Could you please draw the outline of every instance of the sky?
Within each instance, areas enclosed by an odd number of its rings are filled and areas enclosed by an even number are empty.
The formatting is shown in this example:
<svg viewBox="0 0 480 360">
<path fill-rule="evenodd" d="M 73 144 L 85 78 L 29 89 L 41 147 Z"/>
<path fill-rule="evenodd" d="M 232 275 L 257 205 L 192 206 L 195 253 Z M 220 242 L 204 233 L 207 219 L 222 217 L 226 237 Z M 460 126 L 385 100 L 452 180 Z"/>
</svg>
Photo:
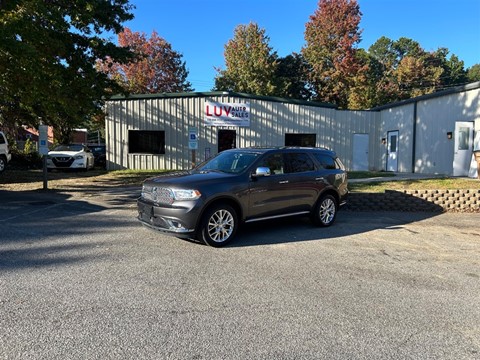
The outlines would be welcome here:
<svg viewBox="0 0 480 360">
<path fill-rule="evenodd" d="M 266 31 L 270 46 L 281 58 L 295 52 L 300 52 L 305 43 L 304 37 L 305 25 L 318 7 L 318 0 L 130 0 L 135 7 L 132 12 L 136 18 L 123 24 L 135 32 L 144 32 L 149 36 L 154 30 L 170 44 L 174 50 L 181 54 L 189 74 L 188 78 L 195 91 L 210 91 L 214 85 L 214 79 L 217 73 L 216 68 L 224 68 L 224 46 L 233 37 L 236 26 L 241 24 L 245 25 L 254 22 Z M 362 14 L 360 26 L 362 39 L 357 48 L 367 49 L 383 35 L 395 41 L 404 36 L 416 41 L 427 51 L 434 51 L 442 47 L 450 49 L 449 55 L 455 54 L 459 59 L 464 61 L 466 69 L 480 62 L 480 0 L 357 0 Z"/>
</svg>

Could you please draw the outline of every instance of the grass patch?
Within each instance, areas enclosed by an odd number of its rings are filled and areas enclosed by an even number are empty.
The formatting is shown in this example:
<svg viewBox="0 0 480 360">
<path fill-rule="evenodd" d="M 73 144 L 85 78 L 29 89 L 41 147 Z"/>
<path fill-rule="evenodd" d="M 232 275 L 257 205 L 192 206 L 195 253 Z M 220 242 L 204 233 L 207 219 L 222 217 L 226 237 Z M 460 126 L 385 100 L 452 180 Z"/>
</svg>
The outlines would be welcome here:
<svg viewBox="0 0 480 360">
<path fill-rule="evenodd" d="M 100 168 L 88 171 L 54 171 L 48 173 L 48 188 L 51 189 L 68 191 L 73 190 L 101 190 L 102 188 L 128 186 L 136 186 L 140 187 L 145 179 L 169 171 L 161 170 L 121 170 L 108 172 Z M 378 193 L 387 190 L 419 190 L 470 189 L 480 189 L 480 181 L 476 179 L 462 178 L 442 178 L 410 180 L 387 180 L 396 174 L 385 172 L 348 172 L 349 179 L 364 179 L 377 178 L 375 181 L 349 182 L 349 189 L 353 192 L 363 192 Z M 43 188 L 43 170 L 20 170 L 8 168 L 0 176 L 0 190 L 19 191 L 38 190 Z M 385 181 L 378 178 L 385 177 Z"/>
<path fill-rule="evenodd" d="M 87 171 L 75 171 L 71 170 L 65 171 L 59 171 L 57 170 L 47 173 L 48 185 L 49 189 L 65 190 L 80 189 L 91 189 L 107 187 L 124 186 L 140 186 L 146 178 L 154 176 L 165 171 L 160 170 L 154 171 L 122 170 L 109 172 L 102 169 L 95 169 Z M 43 189 L 43 179 L 44 175 L 42 170 L 20 170 L 8 169 L 0 176 L 0 189 L 14 191 L 22 191 Z"/>
<path fill-rule="evenodd" d="M 433 179 L 404 180 L 396 181 L 385 181 L 365 182 L 349 183 L 349 191 L 356 192 L 381 193 L 387 190 L 394 190 L 398 191 L 407 190 L 433 190 L 474 189 L 472 190 L 480 189 L 480 182 L 478 179 L 468 178 L 437 178 Z"/>
<path fill-rule="evenodd" d="M 395 175 L 396 174 L 390 172 L 368 171 L 349 171 L 348 174 L 348 178 L 351 179 L 366 179 L 370 178 L 389 177 L 394 177 Z"/>
</svg>

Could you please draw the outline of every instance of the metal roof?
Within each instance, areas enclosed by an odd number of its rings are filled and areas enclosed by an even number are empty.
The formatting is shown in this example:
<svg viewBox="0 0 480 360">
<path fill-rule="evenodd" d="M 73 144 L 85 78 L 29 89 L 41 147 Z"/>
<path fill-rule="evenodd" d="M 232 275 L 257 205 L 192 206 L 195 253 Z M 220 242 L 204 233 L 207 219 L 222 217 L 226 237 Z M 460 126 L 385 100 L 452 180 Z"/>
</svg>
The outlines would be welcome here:
<svg viewBox="0 0 480 360">
<path fill-rule="evenodd" d="M 333 104 L 320 102 L 278 97 L 270 96 L 263 96 L 227 91 L 215 91 L 211 92 L 197 92 L 175 93 L 165 93 L 145 94 L 115 95 L 110 98 L 109 101 L 122 100 L 156 99 L 167 98 L 188 98 L 211 97 L 226 96 L 274 102 L 278 102 L 308 106 L 328 108 L 337 108 L 337 106 Z"/>
</svg>

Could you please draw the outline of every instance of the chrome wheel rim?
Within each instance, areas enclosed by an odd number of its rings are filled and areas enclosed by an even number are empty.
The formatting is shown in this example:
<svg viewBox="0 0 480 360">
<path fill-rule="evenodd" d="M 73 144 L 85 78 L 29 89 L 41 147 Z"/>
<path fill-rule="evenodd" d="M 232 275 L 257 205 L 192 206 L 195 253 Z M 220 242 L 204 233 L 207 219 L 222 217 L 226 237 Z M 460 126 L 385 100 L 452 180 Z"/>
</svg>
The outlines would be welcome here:
<svg viewBox="0 0 480 360">
<path fill-rule="evenodd" d="M 218 210 L 211 216 L 208 222 L 207 229 L 209 237 L 215 242 L 220 243 L 226 241 L 230 237 L 233 232 L 234 228 L 234 220 L 233 216 L 229 211 L 225 210 Z"/>
<path fill-rule="evenodd" d="M 336 207 L 335 208 L 335 203 L 332 199 L 328 198 L 322 202 L 320 207 L 319 214 L 320 219 L 323 224 L 329 224 L 333 219 L 335 215 Z"/>
</svg>

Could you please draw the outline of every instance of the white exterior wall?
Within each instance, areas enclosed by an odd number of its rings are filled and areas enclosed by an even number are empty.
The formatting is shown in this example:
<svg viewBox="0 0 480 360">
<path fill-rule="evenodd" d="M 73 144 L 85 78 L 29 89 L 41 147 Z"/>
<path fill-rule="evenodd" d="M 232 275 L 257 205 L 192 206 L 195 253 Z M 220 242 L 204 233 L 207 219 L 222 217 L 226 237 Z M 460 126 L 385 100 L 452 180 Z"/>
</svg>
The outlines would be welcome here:
<svg viewBox="0 0 480 360">
<path fill-rule="evenodd" d="M 480 97 L 480 89 L 465 92 L 453 94 L 424 101 L 418 103 L 417 116 L 417 157 L 415 165 L 415 171 L 421 173 L 436 173 L 453 175 L 454 145 L 454 135 L 452 139 L 447 139 L 447 132 L 455 133 L 455 123 L 459 121 L 474 122 L 478 132 L 480 124 L 480 109 L 479 105 Z"/>
<path fill-rule="evenodd" d="M 385 110 L 383 110 L 380 115 L 378 125 L 378 131 L 380 136 L 377 140 L 378 155 L 376 158 L 376 165 L 379 170 L 386 170 L 387 154 L 387 144 L 382 144 L 382 138 L 387 140 L 387 135 L 389 131 L 399 131 L 398 148 L 398 172 L 412 172 L 412 155 L 414 111 L 414 104 L 409 104 Z"/>
<path fill-rule="evenodd" d="M 330 108 L 282 102 L 226 96 L 207 96 L 205 97 L 165 97 L 108 101 L 106 109 L 107 165 L 108 170 L 127 169 L 185 169 L 191 167 L 191 151 L 188 147 L 188 127 L 198 127 L 198 148 L 196 152 L 196 164 L 206 159 L 205 149 L 210 149 L 210 156 L 217 153 L 217 138 L 219 129 L 230 129 L 236 131 L 237 138 L 236 147 L 263 146 L 284 146 L 286 133 L 316 133 L 316 146 L 335 150 L 347 167 L 351 168 L 353 133 L 367 133 L 374 137 L 376 113 L 367 111 L 340 111 Z M 205 100 L 214 102 L 235 103 L 250 102 L 250 127 L 213 127 L 204 125 L 204 108 Z M 165 154 L 160 155 L 148 154 L 128 154 L 128 130 L 165 130 Z M 372 144 L 369 154 L 370 163 L 373 164 L 376 150 Z"/>
<path fill-rule="evenodd" d="M 429 174 L 440 174 L 453 175 L 454 145 L 454 137 L 448 140 L 447 132 L 455 133 L 455 122 L 460 121 L 469 121 L 474 122 L 475 131 L 480 131 L 480 89 L 477 89 L 440 96 L 417 101 L 416 118 L 414 122 L 415 105 L 413 101 L 405 105 L 397 106 L 381 111 L 380 120 L 378 125 L 381 136 L 386 138 L 388 131 L 399 130 L 399 155 L 398 172 L 411 172 Z M 380 155 L 375 164 L 384 170 L 386 165 L 386 146 L 384 145 Z M 415 141 L 415 155 L 414 170 L 412 167 L 413 145 Z"/>
</svg>

